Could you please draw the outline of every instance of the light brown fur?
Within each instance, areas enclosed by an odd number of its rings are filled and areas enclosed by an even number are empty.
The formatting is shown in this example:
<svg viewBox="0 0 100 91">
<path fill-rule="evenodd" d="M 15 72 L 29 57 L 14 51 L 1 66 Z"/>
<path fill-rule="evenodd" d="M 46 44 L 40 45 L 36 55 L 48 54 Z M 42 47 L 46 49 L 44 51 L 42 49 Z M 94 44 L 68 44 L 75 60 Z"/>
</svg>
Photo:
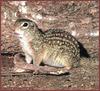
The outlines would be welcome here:
<svg viewBox="0 0 100 91">
<path fill-rule="evenodd" d="M 49 29 L 49 30 L 45 32 L 41 31 L 35 23 L 35 22 L 32 21 L 27 19 L 18 19 L 15 23 L 16 28 L 15 29 L 15 34 L 16 32 L 18 36 L 23 50 L 25 54 L 26 58 L 27 59 L 25 59 L 29 66 L 32 60 L 33 62 L 33 68 L 36 72 L 38 69 L 38 72 L 40 68 L 43 68 L 41 69 L 49 72 L 53 72 L 54 69 L 52 68 L 58 68 L 66 70 L 66 72 L 70 69 L 74 67 L 75 67 L 79 66 L 80 62 L 80 51 L 78 43 L 76 39 L 71 35 L 67 32 L 63 30 L 57 29 Z M 45 66 L 40 66 L 40 65 L 42 62 Z M 49 69 L 47 71 L 45 68 L 46 67 Z M 24 70 L 29 69 L 27 66 L 26 69 Z M 17 62 L 16 58 L 15 61 Z M 25 68 L 25 67 L 21 67 L 24 68 Z"/>
</svg>

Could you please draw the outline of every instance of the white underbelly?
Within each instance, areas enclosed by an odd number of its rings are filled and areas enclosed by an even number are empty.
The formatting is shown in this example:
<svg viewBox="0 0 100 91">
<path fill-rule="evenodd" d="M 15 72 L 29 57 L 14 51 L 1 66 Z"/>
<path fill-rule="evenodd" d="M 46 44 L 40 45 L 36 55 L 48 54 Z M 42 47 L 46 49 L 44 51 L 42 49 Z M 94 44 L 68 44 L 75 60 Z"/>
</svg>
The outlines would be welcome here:
<svg viewBox="0 0 100 91">
<path fill-rule="evenodd" d="M 22 50 L 26 53 L 31 56 L 32 54 L 32 49 L 28 41 L 24 40 L 22 40 L 21 38 L 20 43 L 22 47 Z"/>
</svg>

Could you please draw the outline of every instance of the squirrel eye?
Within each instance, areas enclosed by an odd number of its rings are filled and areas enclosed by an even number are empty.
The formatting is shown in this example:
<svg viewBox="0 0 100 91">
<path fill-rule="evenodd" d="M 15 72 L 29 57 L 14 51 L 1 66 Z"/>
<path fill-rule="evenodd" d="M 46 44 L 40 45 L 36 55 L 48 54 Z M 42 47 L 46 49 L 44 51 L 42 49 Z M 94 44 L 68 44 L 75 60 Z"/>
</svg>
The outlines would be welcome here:
<svg viewBox="0 0 100 91">
<path fill-rule="evenodd" d="M 28 25 L 28 23 L 25 23 L 24 22 L 23 27 L 27 27 Z"/>
<path fill-rule="evenodd" d="M 28 25 L 28 23 L 26 22 L 22 24 L 23 27 L 27 27 Z"/>
</svg>

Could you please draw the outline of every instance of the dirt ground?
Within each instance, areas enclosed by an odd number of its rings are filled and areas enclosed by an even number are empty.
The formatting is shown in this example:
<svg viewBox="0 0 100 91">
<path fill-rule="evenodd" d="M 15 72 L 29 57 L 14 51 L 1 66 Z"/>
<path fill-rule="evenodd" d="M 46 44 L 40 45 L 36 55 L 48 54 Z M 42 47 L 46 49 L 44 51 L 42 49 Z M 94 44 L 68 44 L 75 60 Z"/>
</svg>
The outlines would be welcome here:
<svg viewBox="0 0 100 91">
<path fill-rule="evenodd" d="M 60 76 L 48 75 L 34 75 L 31 73 L 10 73 L 12 72 L 13 64 L 13 56 L 10 57 L 6 56 L 2 56 L 2 59 L 5 60 L 2 65 L 3 65 L 2 69 L 1 78 L 2 87 L 5 88 L 16 89 L 14 88 L 30 89 L 51 90 L 56 90 L 54 89 L 63 90 L 70 90 L 68 89 L 74 90 L 72 89 L 77 90 L 77 89 L 82 90 L 95 90 L 99 89 L 99 71 L 98 67 L 99 65 L 97 57 L 89 58 L 82 58 L 81 60 L 83 64 L 78 68 L 72 69 L 70 72 Z"/>
<path fill-rule="evenodd" d="M 13 89 L 17 88 L 22 89 L 29 89 L 50 90 L 98 90 L 99 88 L 99 63 L 98 56 L 99 50 L 98 52 L 99 46 L 99 39 L 98 41 L 99 35 L 99 9 L 98 0 L 94 1 L 69 1 L 63 1 L 59 2 L 59 1 L 54 2 L 50 1 L 29 1 L 25 2 L 15 1 L 3 1 L 1 8 L 1 56 L 2 60 L 1 75 L 1 81 L 2 89 Z M 17 39 L 13 34 L 14 26 L 13 26 L 15 21 L 21 17 L 28 18 L 34 20 L 40 28 L 44 31 L 45 31 L 50 28 L 58 28 L 63 29 L 71 33 L 79 42 L 83 44 L 84 47 L 87 51 L 90 56 L 90 58 L 85 57 L 81 57 L 81 60 L 82 64 L 80 67 L 70 70 L 70 72 L 60 76 L 50 75 L 33 75 L 33 73 L 32 72 L 28 73 L 12 73 L 13 67 L 14 66 L 13 61 L 13 55 L 17 52 L 22 52 L 21 48 Z"/>
</svg>

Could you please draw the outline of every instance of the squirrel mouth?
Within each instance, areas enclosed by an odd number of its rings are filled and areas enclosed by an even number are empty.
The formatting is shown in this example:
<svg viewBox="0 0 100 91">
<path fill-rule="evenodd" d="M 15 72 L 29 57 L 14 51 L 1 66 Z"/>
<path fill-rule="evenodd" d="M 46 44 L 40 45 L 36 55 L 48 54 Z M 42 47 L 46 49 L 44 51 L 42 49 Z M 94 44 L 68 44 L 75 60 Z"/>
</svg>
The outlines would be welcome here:
<svg viewBox="0 0 100 91">
<path fill-rule="evenodd" d="M 20 34 L 18 33 L 14 33 L 16 37 L 17 36 L 18 38 L 22 38 Z"/>
</svg>

